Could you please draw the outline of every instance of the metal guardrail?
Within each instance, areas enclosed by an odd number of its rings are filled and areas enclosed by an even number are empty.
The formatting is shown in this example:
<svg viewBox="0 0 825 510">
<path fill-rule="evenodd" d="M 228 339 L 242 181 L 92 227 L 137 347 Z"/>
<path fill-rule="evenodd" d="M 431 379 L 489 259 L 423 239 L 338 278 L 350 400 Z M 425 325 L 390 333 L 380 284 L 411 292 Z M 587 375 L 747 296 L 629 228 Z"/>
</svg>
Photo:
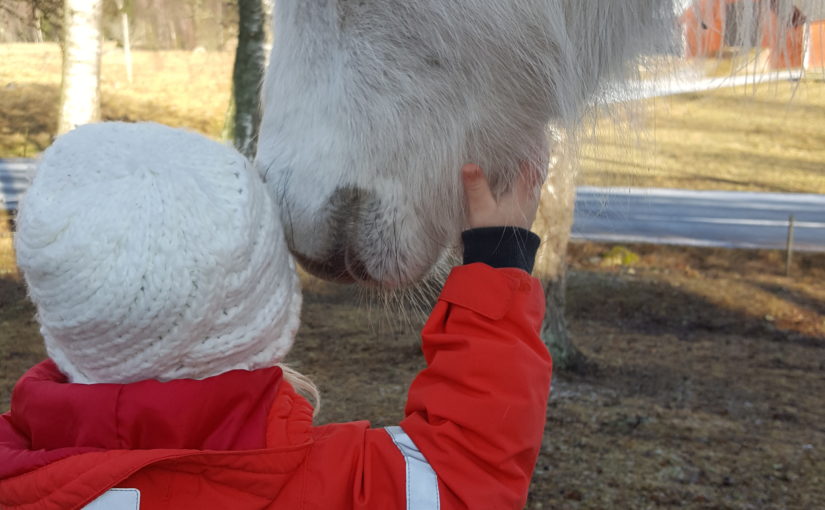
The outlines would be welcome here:
<svg viewBox="0 0 825 510">
<path fill-rule="evenodd" d="M 14 158 L 10 159 L 0 159 L 0 210 L 12 211 L 16 211 L 21 197 L 30 184 L 35 168 L 35 160 L 24 158 Z"/>
<path fill-rule="evenodd" d="M 573 239 L 612 243 L 650 243 L 667 245 L 786 250 L 789 244 L 797 251 L 825 252 L 825 195 L 817 194 L 728 191 L 705 191 L 650 188 L 601 188 L 579 187 L 577 191 L 575 218 L 572 234 Z M 790 228 L 796 230 L 792 244 L 788 242 Z"/>
<path fill-rule="evenodd" d="M 784 193 L 705 191 L 641 188 L 609 188 L 579 187 L 577 191 L 575 218 L 572 234 L 572 239 L 601 242 L 624 243 L 643 243 L 759 249 L 786 249 L 790 215 L 795 217 L 795 250 L 825 252 L 825 195 Z M 34 174 L 35 159 L 0 159 L 0 210 L 15 211 Z"/>
</svg>

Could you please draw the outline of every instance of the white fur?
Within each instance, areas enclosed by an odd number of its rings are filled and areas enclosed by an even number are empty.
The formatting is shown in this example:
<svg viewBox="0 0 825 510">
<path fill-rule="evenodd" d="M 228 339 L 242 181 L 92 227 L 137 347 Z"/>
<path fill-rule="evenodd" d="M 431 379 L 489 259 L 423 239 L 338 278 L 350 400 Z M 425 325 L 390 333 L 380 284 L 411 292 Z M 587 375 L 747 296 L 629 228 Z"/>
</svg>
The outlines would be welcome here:
<svg viewBox="0 0 825 510">
<path fill-rule="evenodd" d="M 256 163 L 280 204 L 290 249 L 314 272 L 327 278 L 356 279 L 394 288 L 422 278 L 447 246 L 454 245 L 463 222 L 459 168 L 468 161 L 482 165 L 497 193 L 508 188 L 522 160 L 544 160 L 549 126 L 573 132 L 601 87 L 634 76 L 641 56 L 673 52 L 682 39 L 676 18 L 682 0 L 279 0 L 275 9 L 275 41 L 263 90 L 263 117 Z"/>
</svg>

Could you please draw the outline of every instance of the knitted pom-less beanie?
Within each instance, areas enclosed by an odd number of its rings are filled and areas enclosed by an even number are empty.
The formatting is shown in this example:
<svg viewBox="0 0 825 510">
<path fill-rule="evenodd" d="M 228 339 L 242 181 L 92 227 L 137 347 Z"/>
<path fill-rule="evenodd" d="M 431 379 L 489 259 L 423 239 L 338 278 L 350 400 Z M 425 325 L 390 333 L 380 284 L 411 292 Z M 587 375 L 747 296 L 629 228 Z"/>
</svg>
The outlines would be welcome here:
<svg viewBox="0 0 825 510">
<path fill-rule="evenodd" d="M 59 138 L 42 156 L 34 180 L 17 213 L 16 251 L 39 321 L 49 355 L 73 383 L 126 383 L 146 379 L 206 378 L 233 369 L 258 369 L 278 363 L 291 347 L 299 322 L 301 298 L 299 284 L 274 205 L 258 175 L 245 158 L 232 149 L 196 134 L 155 124 L 102 123 L 82 127 Z"/>
</svg>

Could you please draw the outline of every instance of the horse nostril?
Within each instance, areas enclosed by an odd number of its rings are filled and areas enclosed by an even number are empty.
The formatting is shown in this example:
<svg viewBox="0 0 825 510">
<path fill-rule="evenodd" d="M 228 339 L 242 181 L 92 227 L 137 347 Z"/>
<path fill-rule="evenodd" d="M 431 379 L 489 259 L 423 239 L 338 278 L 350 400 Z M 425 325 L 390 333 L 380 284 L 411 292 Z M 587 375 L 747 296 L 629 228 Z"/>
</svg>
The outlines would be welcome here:
<svg viewBox="0 0 825 510">
<path fill-rule="evenodd" d="M 291 245 L 293 255 L 298 263 L 311 274 L 325 280 L 346 283 L 354 283 L 361 277 L 350 273 L 346 254 L 349 250 L 350 236 L 354 221 L 357 221 L 359 205 L 364 195 L 363 190 L 353 187 L 339 187 L 330 195 L 322 209 L 316 212 L 316 223 L 307 222 L 303 227 L 303 231 L 296 233 L 320 242 L 307 246 L 309 250 L 304 249 L 300 246 Z"/>
<path fill-rule="evenodd" d="M 349 186 L 336 188 L 329 197 L 326 207 L 331 213 L 332 218 L 340 218 L 347 214 L 341 215 L 340 212 L 355 211 L 365 193 L 362 189 Z"/>
</svg>

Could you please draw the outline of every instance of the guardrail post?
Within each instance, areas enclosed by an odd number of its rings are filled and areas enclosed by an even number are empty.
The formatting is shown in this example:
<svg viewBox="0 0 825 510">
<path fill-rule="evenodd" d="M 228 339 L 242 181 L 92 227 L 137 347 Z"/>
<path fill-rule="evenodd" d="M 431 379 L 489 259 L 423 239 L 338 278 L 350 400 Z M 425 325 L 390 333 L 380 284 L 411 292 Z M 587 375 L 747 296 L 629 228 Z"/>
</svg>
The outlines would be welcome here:
<svg viewBox="0 0 825 510">
<path fill-rule="evenodd" d="M 792 213 L 789 217 L 788 229 L 786 247 L 786 254 L 785 275 L 790 277 L 791 269 L 791 265 L 793 252 L 794 234 L 794 228 L 795 218 Z"/>
</svg>

